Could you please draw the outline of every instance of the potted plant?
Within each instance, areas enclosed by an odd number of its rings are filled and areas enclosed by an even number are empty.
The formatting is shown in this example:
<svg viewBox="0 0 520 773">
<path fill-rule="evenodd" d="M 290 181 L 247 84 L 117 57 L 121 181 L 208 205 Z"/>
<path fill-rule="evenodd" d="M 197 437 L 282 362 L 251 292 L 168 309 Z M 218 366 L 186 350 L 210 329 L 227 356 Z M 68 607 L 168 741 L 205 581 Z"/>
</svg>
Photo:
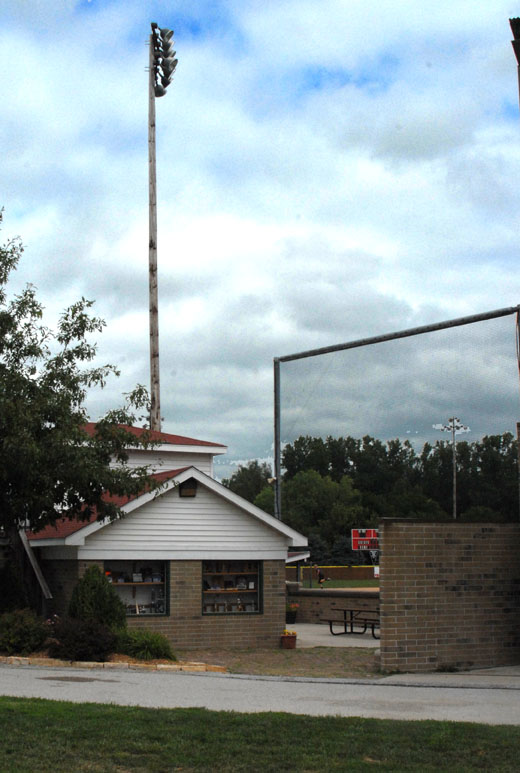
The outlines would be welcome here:
<svg viewBox="0 0 520 773">
<path fill-rule="evenodd" d="M 285 649 L 292 649 L 296 648 L 297 632 L 285 629 L 282 634 L 281 639 L 281 647 Z"/>
<path fill-rule="evenodd" d="M 299 607 L 299 604 L 295 602 L 286 602 L 286 624 L 294 624 L 296 621 L 297 611 Z"/>
</svg>

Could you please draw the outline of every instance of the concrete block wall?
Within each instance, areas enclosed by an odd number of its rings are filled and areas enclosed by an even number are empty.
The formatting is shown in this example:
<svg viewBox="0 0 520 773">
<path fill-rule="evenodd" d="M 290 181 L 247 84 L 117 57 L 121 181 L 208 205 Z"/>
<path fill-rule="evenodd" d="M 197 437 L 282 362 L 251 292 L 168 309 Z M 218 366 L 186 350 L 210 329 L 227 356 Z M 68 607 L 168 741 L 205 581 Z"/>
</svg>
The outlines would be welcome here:
<svg viewBox="0 0 520 773">
<path fill-rule="evenodd" d="M 382 670 L 413 672 L 520 664 L 520 524 L 462 523 L 426 523 L 388 520 L 380 523 L 381 557 L 380 598 L 381 620 L 381 666 Z"/>
</svg>

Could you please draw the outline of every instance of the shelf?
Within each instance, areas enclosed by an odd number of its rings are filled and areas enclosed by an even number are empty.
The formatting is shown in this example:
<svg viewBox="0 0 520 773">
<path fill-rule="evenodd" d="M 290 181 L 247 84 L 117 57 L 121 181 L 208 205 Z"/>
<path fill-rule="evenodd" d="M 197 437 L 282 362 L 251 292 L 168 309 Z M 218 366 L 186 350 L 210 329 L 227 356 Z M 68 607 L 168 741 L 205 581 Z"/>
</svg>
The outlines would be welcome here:
<svg viewBox="0 0 520 773">
<path fill-rule="evenodd" d="M 243 589 L 233 588 L 231 589 L 210 589 L 202 591 L 205 594 L 218 594 L 233 593 L 238 595 L 246 593 L 257 593 L 257 589 Z"/>
<path fill-rule="evenodd" d="M 152 586 L 160 586 L 164 585 L 164 581 L 158 582 L 116 582 L 118 581 L 110 583 L 114 586 Z"/>
<path fill-rule="evenodd" d="M 236 576 L 245 575 L 249 576 L 252 575 L 258 575 L 258 571 L 240 571 L 218 572 L 203 572 L 203 576 L 228 576 L 232 575 Z"/>
</svg>

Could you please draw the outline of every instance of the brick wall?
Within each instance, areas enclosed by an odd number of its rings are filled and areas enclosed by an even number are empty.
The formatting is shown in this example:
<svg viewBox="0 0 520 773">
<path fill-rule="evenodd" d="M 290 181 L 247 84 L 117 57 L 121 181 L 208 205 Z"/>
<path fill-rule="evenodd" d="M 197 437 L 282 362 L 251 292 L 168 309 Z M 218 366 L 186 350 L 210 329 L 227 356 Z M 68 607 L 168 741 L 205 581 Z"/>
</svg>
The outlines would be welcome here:
<svg viewBox="0 0 520 773">
<path fill-rule="evenodd" d="M 285 626 L 285 574 L 284 561 L 263 561 L 263 614 L 202 615 L 202 561 L 170 561 L 169 617 L 128 618 L 128 626 L 134 628 L 143 627 L 158 631 L 166 635 L 174 647 L 182 648 L 235 647 L 274 647 L 280 645 L 280 636 Z"/>
<path fill-rule="evenodd" d="M 62 560 L 58 561 L 40 561 L 40 563 L 43 575 L 51 591 L 53 598 L 47 603 L 47 611 L 50 613 L 55 613 L 61 616 L 67 612 L 72 592 L 79 578 L 79 566 L 77 560 Z"/>
<path fill-rule="evenodd" d="M 283 561 L 263 561 L 263 613 L 242 615 L 202 615 L 202 561 L 170 561 L 169 616 L 128 617 L 128 626 L 132 628 L 146 628 L 159 631 L 168 637 L 174 647 L 184 648 L 231 647 L 270 647 L 279 646 L 281 633 L 285 626 L 285 570 Z M 89 561 L 56 560 L 43 563 L 43 571 L 54 597 L 51 611 L 62 615 L 66 613 L 73 588 L 89 566 L 96 564 L 103 570 L 103 562 Z"/>
<path fill-rule="evenodd" d="M 381 669 L 389 671 L 423 671 L 452 668 L 488 667 L 520 663 L 520 524 L 450 523 L 426 523 L 387 520 L 380 525 L 381 555 L 380 604 L 381 610 Z"/>
<path fill-rule="evenodd" d="M 343 612 L 337 612 L 338 609 L 347 608 L 374 610 L 379 607 L 379 589 L 328 589 L 324 588 L 308 589 L 304 588 L 296 589 L 289 586 L 287 600 L 300 604 L 297 613 L 297 623 L 321 623 L 323 619 L 342 618 Z"/>
</svg>

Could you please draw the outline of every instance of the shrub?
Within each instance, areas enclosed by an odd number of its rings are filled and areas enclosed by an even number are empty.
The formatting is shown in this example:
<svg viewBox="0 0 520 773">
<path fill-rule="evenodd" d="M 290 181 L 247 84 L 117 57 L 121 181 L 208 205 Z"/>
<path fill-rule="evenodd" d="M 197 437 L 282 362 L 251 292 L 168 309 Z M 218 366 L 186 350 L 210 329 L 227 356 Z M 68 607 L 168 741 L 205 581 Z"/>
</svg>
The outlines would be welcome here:
<svg viewBox="0 0 520 773">
<path fill-rule="evenodd" d="M 15 654 L 26 655 L 39 649 L 44 645 L 48 635 L 48 630 L 44 622 L 28 609 L 24 609 L 5 613 L 0 616 L 0 651 L 10 655 Z"/>
<path fill-rule="evenodd" d="M 114 651 L 116 636 L 112 630 L 94 620 L 82 620 L 68 617 L 58 621 L 54 626 L 54 638 L 51 642 L 48 650 L 51 657 L 75 661 L 89 661 L 102 662 L 106 660 L 108 655 Z"/>
<path fill-rule="evenodd" d="M 88 569 L 83 577 L 77 584 L 73 591 L 68 611 L 69 617 L 87 621 L 94 621 L 113 630 L 121 629 L 126 627 L 126 611 L 123 603 L 112 586 L 97 566 L 93 566 Z"/>
<path fill-rule="evenodd" d="M 141 660 L 162 659 L 176 660 L 170 644 L 167 638 L 163 635 L 159 633 L 144 629 L 137 630 L 127 630 L 119 632 L 116 645 L 118 653 L 127 655 Z"/>
</svg>

